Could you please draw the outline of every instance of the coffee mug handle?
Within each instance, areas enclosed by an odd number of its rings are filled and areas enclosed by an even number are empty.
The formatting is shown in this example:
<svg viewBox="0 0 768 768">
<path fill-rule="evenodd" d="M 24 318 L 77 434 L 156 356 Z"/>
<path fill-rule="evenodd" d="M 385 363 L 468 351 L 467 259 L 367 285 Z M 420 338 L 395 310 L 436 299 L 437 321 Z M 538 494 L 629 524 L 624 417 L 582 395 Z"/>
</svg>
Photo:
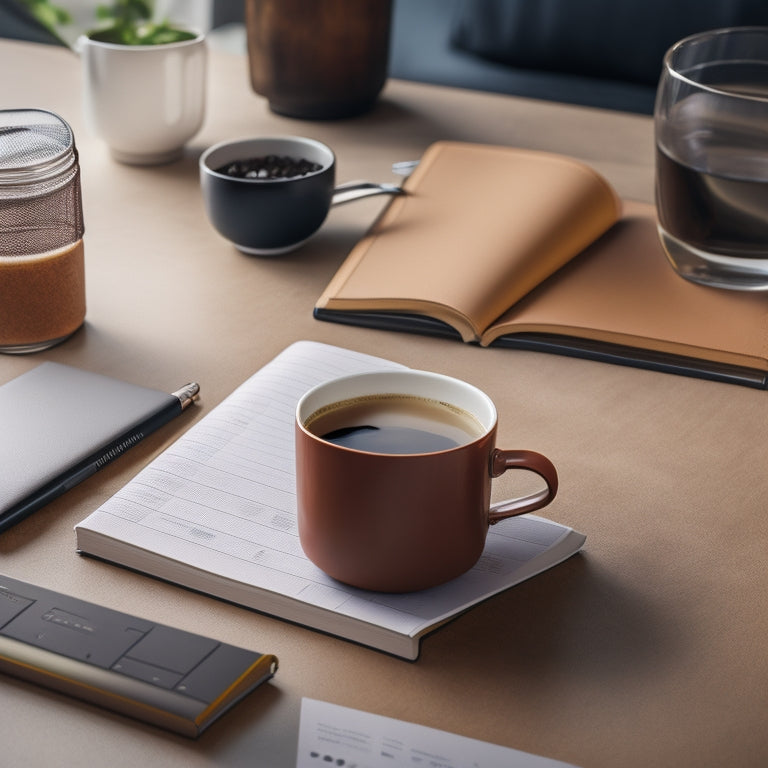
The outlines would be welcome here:
<svg viewBox="0 0 768 768">
<path fill-rule="evenodd" d="M 509 469 L 524 469 L 534 472 L 539 475 L 545 480 L 547 487 L 541 491 L 519 498 L 502 501 L 491 506 L 489 513 L 489 524 L 494 524 L 506 518 L 540 509 L 551 502 L 557 493 L 558 485 L 558 478 L 556 470 L 551 461 L 541 454 L 526 450 L 506 450 L 494 449 L 490 462 L 491 477 L 498 477 Z"/>
</svg>

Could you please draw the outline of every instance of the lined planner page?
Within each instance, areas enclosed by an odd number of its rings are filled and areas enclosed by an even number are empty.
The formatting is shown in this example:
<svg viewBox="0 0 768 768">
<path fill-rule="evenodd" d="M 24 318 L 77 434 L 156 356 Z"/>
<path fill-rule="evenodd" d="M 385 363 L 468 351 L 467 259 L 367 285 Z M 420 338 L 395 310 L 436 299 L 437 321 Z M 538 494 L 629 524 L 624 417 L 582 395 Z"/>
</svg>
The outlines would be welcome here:
<svg viewBox="0 0 768 768">
<path fill-rule="evenodd" d="M 385 360 L 305 340 L 292 345 L 243 384 L 76 528 L 80 550 L 270 613 L 301 622 L 300 605 L 314 606 L 411 636 L 436 622 L 556 563 L 537 557 L 568 535 L 572 529 L 531 516 L 514 518 L 492 527 L 483 557 L 472 571 L 444 586 L 405 595 L 376 594 L 343 585 L 327 576 L 307 559 L 300 546 L 296 517 L 294 458 L 294 414 L 299 397 L 315 384 L 344 374 L 404 367 Z M 82 543 L 91 539 L 83 533 L 91 531 L 115 542 L 94 552 Z M 298 610 L 285 611 L 285 601 L 275 603 L 269 595 L 291 597 Z M 179 564 L 184 565 L 184 578 L 174 576 Z"/>
</svg>

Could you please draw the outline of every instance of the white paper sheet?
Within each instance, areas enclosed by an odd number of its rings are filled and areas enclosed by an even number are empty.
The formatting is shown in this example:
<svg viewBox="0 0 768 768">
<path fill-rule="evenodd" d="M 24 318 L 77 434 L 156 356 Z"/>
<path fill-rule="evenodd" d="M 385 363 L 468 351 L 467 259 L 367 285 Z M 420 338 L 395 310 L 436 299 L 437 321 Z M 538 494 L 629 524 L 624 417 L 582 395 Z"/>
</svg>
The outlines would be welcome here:
<svg viewBox="0 0 768 768">
<path fill-rule="evenodd" d="M 402 766 L 413 768 L 566 768 L 569 764 L 509 748 L 418 725 L 312 699 L 304 698 L 302 702 L 296 768 L 322 768 L 327 765 L 342 768 L 398 768 Z"/>
</svg>

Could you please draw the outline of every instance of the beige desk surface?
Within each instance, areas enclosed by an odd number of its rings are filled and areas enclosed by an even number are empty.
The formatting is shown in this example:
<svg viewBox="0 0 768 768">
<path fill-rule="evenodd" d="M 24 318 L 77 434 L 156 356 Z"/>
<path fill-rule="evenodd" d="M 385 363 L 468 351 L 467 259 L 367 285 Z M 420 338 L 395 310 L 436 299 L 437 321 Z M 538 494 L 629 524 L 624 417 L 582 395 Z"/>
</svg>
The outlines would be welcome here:
<svg viewBox="0 0 768 768">
<path fill-rule="evenodd" d="M 206 146 L 227 138 L 288 132 L 327 141 L 338 152 L 338 179 L 391 180 L 390 163 L 418 157 L 430 142 L 445 138 L 500 143 L 569 153 L 595 165 L 629 198 L 652 199 L 652 124 L 646 118 L 390 81 L 375 112 L 354 121 L 314 123 L 278 118 L 250 89 L 244 57 L 211 56 L 208 119 L 180 162 L 163 167 L 135 168 L 117 165 L 81 122 L 78 60 L 67 51 L 5 41 L 0 44 L 0 106 L 50 108 L 72 123 L 80 150 L 86 227 L 88 312 L 87 325 L 66 344 L 37 356 L 0 358 L 0 381 L 6 381 L 48 358 L 171 390 L 192 378 L 200 380 L 204 397 L 192 416 L 175 421 L 77 488 L 0 537 L 0 570 L 9 575 L 279 656 L 282 667 L 273 682 L 246 700 L 195 742 L 5 677 L 0 680 L 2 766 L 263 766 L 293 768 L 301 696 L 317 698 L 561 759 L 585 767 L 768 765 L 768 569 L 765 562 L 768 539 L 768 392 L 536 353 L 482 350 L 454 342 L 319 323 L 310 314 L 316 297 L 384 203 L 377 198 L 337 208 L 313 241 L 294 254 L 274 259 L 246 258 L 216 234 L 205 219 L 197 179 L 197 157 Z M 553 458 L 561 473 L 561 492 L 546 514 L 588 534 L 584 554 L 472 610 L 425 640 L 420 661 L 412 664 L 76 555 L 72 527 L 132 477 L 147 461 L 281 349 L 300 337 L 329 342 L 469 379 L 489 392 L 500 408 L 500 444 L 539 450 Z M 497 496 L 511 490 L 499 481 Z"/>
</svg>

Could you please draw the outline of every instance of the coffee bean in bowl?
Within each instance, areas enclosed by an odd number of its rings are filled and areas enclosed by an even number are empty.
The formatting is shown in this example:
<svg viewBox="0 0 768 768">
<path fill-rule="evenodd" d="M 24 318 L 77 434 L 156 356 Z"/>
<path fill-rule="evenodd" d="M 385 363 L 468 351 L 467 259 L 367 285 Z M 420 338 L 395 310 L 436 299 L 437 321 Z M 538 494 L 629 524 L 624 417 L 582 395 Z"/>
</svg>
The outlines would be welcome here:
<svg viewBox="0 0 768 768">
<path fill-rule="evenodd" d="M 217 172 L 234 178 L 247 179 L 261 179 L 268 180 L 297 178 L 321 170 L 323 165 L 304 158 L 278 155 L 266 155 L 264 156 L 234 160 L 216 169 Z"/>
<path fill-rule="evenodd" d="M 200 182 L 206 212 L 215 229 L 244 253 L 271 256 L 288 252 L 298 247 L 318 230 L 326 218 L 334 195 L 335 183 L 335 155 L 327 145 L 313 139 L 294 136 L 275 136 L 223 141 L 205 150 L 199 160 Z"/>
</svg>

